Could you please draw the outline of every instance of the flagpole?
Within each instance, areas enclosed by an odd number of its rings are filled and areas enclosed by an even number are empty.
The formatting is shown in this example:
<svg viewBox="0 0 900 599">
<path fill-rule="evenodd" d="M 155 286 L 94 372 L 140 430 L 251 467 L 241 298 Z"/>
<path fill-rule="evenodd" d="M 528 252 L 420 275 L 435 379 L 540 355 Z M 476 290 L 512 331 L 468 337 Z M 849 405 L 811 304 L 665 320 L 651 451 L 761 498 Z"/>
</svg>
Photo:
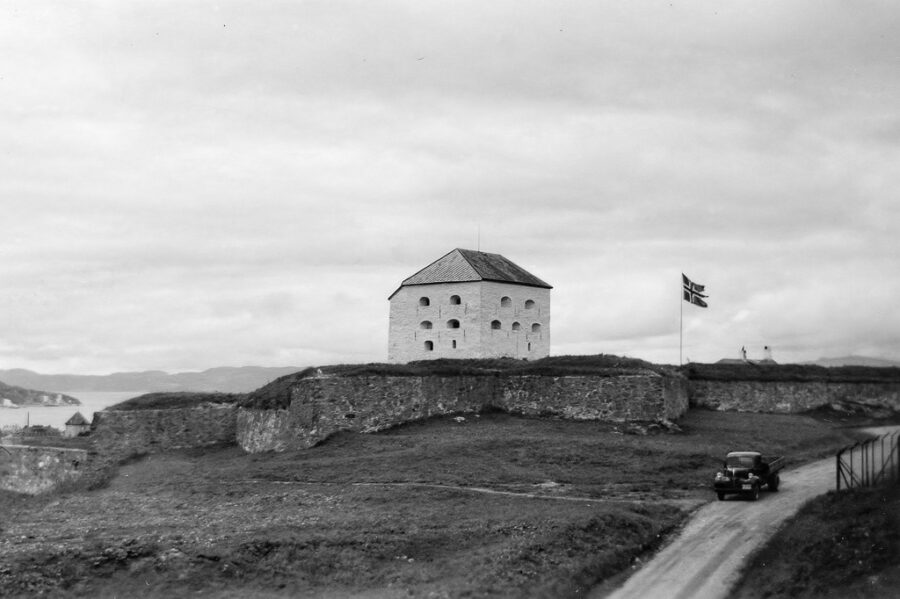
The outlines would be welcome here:
<svg viewBox="0 0 900 599">
<path fill-rule="evenodd" d="M 683 296 L 683 292 L 679 293 L 680 315 L 680 319 L 679 352 L 679 366 L 683 365 L 683 302 L 684 304 Z"/>
</svg>

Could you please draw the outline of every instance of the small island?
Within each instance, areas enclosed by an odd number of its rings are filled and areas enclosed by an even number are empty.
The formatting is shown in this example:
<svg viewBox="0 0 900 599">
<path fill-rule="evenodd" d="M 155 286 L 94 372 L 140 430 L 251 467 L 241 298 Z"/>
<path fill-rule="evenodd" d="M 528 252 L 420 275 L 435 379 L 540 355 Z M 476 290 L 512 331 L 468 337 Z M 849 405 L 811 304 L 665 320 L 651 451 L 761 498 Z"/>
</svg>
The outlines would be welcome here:
<svg viewBox="0 0 900 599">
<path fill-rule="evenodd" d="M 26 389 L 21 387 L 13 386 L 0 382 L 0 408 L 15 409 L 23 407 L 40 406 L 44 407 L 81 405 L 81 402 L 76 398 L 59 393 L 54 393 L 36 390 Z"/>
</svg>

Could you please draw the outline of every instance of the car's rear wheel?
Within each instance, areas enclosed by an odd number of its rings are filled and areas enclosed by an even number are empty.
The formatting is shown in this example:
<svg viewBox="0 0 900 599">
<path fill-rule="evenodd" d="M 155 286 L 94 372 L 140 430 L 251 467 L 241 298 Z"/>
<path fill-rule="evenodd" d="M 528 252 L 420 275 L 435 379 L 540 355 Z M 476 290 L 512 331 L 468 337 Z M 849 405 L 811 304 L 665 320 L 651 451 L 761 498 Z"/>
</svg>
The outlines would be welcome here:
<svg viewBox="0 0 900 599">
<path fill-rule="evenodd" d="M 721 501 L 725 499 L 725 493 L 721 492 L 718 492 L 717 495 L 719 501 Z"/>
<path fill-rule="evenodd" d="M 777 492 L 779 488 L 780 481 L 780 477 L 777 475 L 773 475 L 769 480 L 768 489 L 773 492 Z"/>
</svg>

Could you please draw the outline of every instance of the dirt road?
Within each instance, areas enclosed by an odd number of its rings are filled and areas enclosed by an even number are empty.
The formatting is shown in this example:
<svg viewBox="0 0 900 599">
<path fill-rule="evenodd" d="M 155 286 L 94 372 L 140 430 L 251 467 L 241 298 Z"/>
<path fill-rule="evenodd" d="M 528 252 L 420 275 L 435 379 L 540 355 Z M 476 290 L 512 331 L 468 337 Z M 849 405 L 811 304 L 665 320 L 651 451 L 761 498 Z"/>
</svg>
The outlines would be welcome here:
<svg viewBox="0 0 900 599">
<path fill-rule="evenodd" d="M 835 488 L 835 459 L 831 457 L 803 466 L 784 470 L 779 491 L 775 493 L 763 492 L 759 500 L 754 502 L 731 496 L 724 501 L 715 501 L 699 509 L 676 539 L 666 546 L 612 594 L 600 590 L 588 596 L 593 599 L 724 599 L 735 582 L 746 557 L 767 540 L 784 520 L 795 513 L 808 500 Z M 881 435 L 897 427 L 880 427 L 866 431 Z"/>
</svg>

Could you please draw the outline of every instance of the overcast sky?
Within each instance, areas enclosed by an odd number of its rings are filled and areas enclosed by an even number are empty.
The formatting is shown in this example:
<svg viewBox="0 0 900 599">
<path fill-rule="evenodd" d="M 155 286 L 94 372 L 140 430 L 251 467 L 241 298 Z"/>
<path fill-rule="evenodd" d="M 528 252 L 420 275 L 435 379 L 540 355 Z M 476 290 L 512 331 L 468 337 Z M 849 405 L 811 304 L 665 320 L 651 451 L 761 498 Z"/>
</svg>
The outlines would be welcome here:
<svg viewBox="0 0 900 599">
<path fill-rule="evenodd" d="M 900 360 L 900 5 L 896 1 L 582 2 L 477 1 L 160 2 L 1 0 L 0 10 L 0 368 L 24 367 L 42 372 L 103 373 L 125 370 L 196 370 L 225 365 L 306 365 L 386 360 L 389 296 L 403 279 L 454 248 L 478 248 L 503 255 L 552 284 L 552 354 L 616 353 L 671 364 L 679 361 L 679 317 L 684 308 L 684 359 L 708 361 L 737 356 L 742 345 L 757 359 L 767 344 L 782 362 L 855 354 Z M 709 309 L 680 303 L 681 272 L 707 286 Z"/>
</svg>

